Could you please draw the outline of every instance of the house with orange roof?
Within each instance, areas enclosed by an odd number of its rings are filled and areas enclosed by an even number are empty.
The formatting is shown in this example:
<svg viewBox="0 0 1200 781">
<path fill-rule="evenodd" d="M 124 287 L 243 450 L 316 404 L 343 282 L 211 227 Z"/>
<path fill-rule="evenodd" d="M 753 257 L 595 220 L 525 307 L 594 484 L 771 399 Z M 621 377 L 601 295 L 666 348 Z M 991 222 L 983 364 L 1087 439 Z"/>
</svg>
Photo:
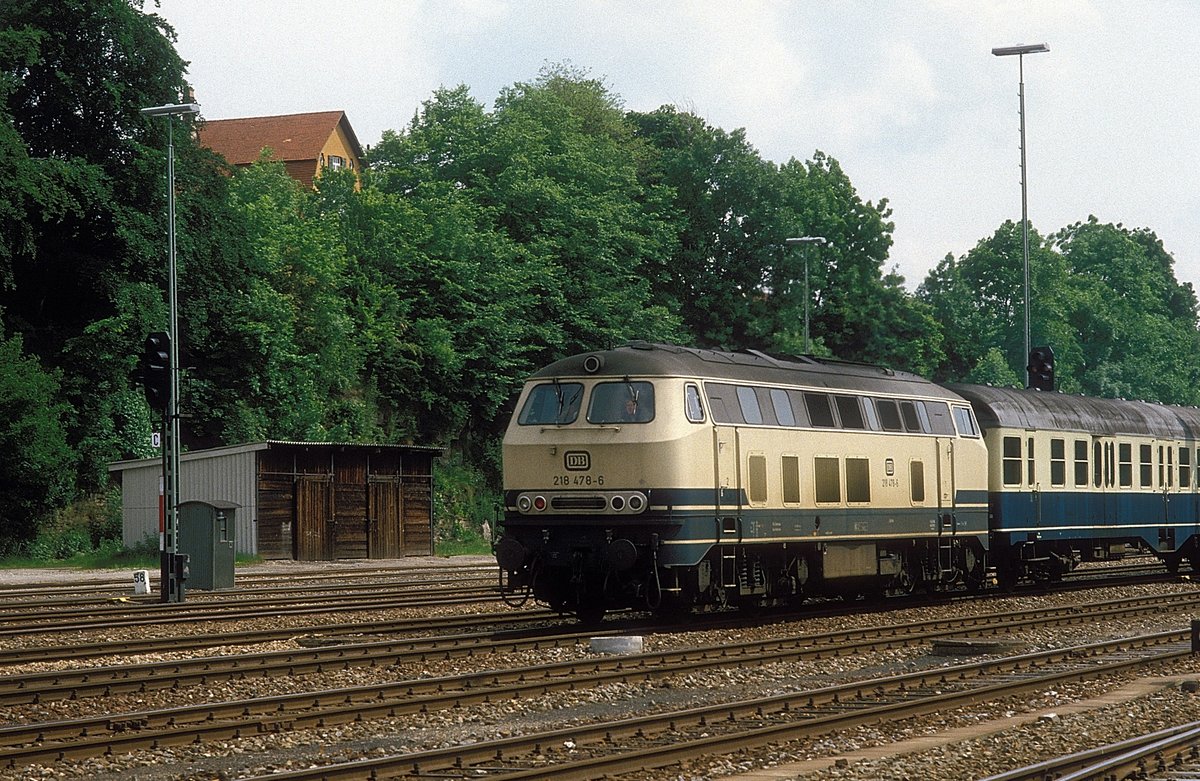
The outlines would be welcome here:
<svg viewBox="0 0 1200 781">
<path fill-rule="evenodd" d="M 312 187 L 314 180 L 323 170 L 348 168 L 358 174 L 362 169 L 363 152 L 344 111 L 334 111 L 203 121 L 198 130 L 200 144 L 220 154 L 234 167 L 248 166 L 259 159 L 264 149 L 270 150 L 271 158 L 283 162 L 288 174 L 306 187 Z"/>
</svg>

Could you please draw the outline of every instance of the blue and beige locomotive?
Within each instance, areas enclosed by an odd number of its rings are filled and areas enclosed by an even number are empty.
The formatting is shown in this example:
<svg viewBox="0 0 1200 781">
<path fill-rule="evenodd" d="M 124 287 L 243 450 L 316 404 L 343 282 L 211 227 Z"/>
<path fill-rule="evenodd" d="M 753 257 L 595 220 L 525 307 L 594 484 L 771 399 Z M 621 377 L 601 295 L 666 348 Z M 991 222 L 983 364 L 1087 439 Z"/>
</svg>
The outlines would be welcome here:
<svg viewBox="0 0 1200 781">
<path fill-rule="evenodd" d="M 1129 544 L 1150 548 L 1175 567 L 1195 549 L 1200 413 L 1193 409 L 980 386 L 941 386 L 912 374 L 872 366 L 807 357 L 782 360 L 757 351 L 735 353 L 635 342 L 616 349 L 567 357 L 532 375 L 523 388 L 503 445 L 505 518 L 496 553 L 507 592 L 529 595 L 555 609 L 593 620 L 608 610 L 628 607 L 672 611 L 702 606 L 786 604 L 814 596 L 877 594 L 981 586 L 989 582 L 1057 578 L 1083 560 L 1105 557 Z"/>
</svg>

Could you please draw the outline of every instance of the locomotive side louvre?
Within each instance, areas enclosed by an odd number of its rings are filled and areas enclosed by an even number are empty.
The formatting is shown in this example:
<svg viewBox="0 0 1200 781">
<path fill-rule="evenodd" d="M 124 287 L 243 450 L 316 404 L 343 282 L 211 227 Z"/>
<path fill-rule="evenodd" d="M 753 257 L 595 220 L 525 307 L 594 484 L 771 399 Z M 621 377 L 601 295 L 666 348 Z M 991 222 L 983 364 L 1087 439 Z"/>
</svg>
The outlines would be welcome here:
<svg viewBox="0 0 1200 781">
<path fill-rule="evenodd" d="M 618 349 L 566 358 L 534 374 L 524 387 L 504 441 L 505 521 L 496 551 L 509 593 L 522 591 L 557 608 L 593 618 L 609 608 L 772 603 L 823 593 L 858 593 L 981 580 L 987 541 L 986 451 L 965 399 L 921 378 L 876 367 L 811 360 L 781 361 L 759 353 L 740 354 L 636 343 Z M 652 414 L 643 414 L 645 401 L 652 400 Z"/>
<path fill-rule="evenodd" d="M 953 389 L 972 401 L 991 455 L 988 471 L 989 508 L 992 530 L 992 556 L 1004 579 L 1055 579 L 1083 561 L 1120 556 L 1127 546 L 1144 547 L 1158 554 L 1173 570 L 1186 558 L 1195 566 L 1200 509 L 1200 410 L 1141 402 L 1092 398 L 1027 390 L 953 384 Z"/>
</svg>

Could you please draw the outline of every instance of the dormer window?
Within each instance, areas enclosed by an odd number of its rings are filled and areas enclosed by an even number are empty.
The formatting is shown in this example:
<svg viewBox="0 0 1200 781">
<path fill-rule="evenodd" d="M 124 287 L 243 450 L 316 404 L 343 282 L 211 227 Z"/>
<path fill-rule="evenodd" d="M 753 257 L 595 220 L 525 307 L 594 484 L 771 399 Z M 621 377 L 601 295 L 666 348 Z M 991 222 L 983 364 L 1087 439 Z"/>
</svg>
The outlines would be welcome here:
<svg viewBox="0 0 1200 781">
<path fill-rule="evenodd" d="M 345 167 L 346 163 L 346 159 L 337 155 L 329 155 L 327 159 L 329 168 L 336 170 Z"/>
</svg>

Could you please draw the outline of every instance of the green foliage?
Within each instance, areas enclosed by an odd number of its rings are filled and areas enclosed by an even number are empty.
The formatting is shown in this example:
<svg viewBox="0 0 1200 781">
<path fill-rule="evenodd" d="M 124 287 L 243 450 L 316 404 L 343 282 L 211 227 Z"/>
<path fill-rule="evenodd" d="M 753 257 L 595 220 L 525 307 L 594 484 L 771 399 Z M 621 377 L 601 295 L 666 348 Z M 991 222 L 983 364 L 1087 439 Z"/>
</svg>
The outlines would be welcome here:
<svg viewBox="0 0 1200 781">
<path fill-rule="evenodd" d="M 70 500 L 74 495 L 75 454 L 67 443 L 66 422 L 69 410 L 58 398 L 59 386 L 54 376 L 44 370 L 36 359 L 23 354 L 21 337 L 10 337 L 0 342 L 0 482 L 4 487 L 0 492 L 0 540 L 19 541 L 32 536 L 39 520 Z"/>
<path fill-rule="evenodd" d="M 434 462 L 434 498 L 435 538 L 438 551 L 444 552 L 443 545 L 449 542 L 468 543 L 482 539 L 482 532 L 485 522 L 495 529 L 495 509 L 500 503 L 500 495 L 491 488 L 485 475 L 476 467 L 468 463 L 459 454 L 449 454 Z"/>
</svg>

